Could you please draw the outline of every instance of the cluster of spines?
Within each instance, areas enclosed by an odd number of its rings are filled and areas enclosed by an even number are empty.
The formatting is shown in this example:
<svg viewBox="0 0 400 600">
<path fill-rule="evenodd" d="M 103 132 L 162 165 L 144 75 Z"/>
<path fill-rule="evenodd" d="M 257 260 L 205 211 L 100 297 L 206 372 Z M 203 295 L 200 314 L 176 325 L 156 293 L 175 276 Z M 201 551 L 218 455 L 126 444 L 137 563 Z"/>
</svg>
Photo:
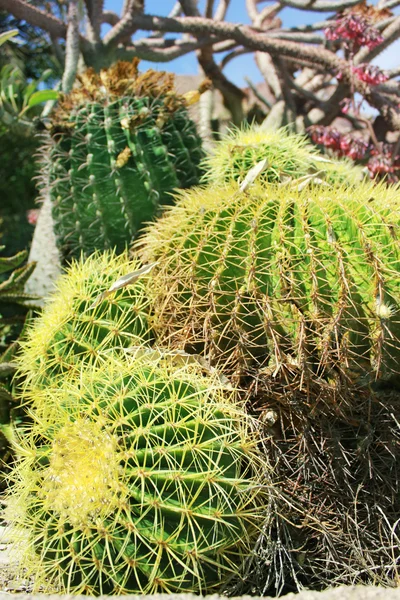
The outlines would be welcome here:
<svg viewBox="0 0 400 600">
<path fill-rule="evenodd" d="M 398 372 L 400 344 L 398 259 L 399 245 L 395 232 L 396 189 L 391 192 L 392 209 L 381 201 L 380 191 L 365 184 L 353 191 L 345 186 L 332 190 L 319 187 L 300 191 L 296 187 L 255 185 L 243 194 L 233 185 L 222 188 L 199 189 L 183 193 L 176 207 L 148 231 L 141 254 L 148 260 L 157 260 L 149 292 L 156 303 L 155 326 L 161 338 L 206 353 L 207 357 L 230 370 L 264 366 L 275 361 L 277 366 L 291 360 L 303 367 L 319 374 L 335 370 L 366 370 L 377 375 Z"/>
<path fill-rule="evenodd" d="M 48 585 L 56 584 L 67 592 L 98 594 L 110 593 L 205 592 L 212 590 L 244 560 L 260 510 L 255 499 L 259 460 L 248 417 L 229 397 L 219 384 L 191 370 L 173 370 L 137 360 L 130 364 L 112 360 L 84 373 L 78 378 L 36 393 L 32 421 L 19 441 L 21 458 L 14 471 L 16 483 L 9 509 L 10 518 L 31 534 L 27 549 L 37 576 L 36 585 L 41 585 L 43 576 Z"/>
<path fill-rule="evenodd" d="M 87 259 L 74 262 L 57 283 L 57 287 L 41 315 L 27 332 L 19 359 L 19 374 L 24 376 L 26 390 L 59 382 L 67 375 L 72 376 L 81 369 L 81 363 L 94 364 L 100 359 L 102 352 L 112 349 L 117 353 L 120 349 L 148 342 L 152 336 L 148 319 L 149 311 L 149 303 L 143 285 L 143 280 L 139 280 L 116 291 L 105 298 L 101 299 L 101 293 L 106 291 L 122 277 L 135 272 L 138 266 L 138 262 L 129 258 L 126 252 L 116 257 L 115 252 L 111 252 L 97 253 Z"/>
<path fill-rule="evenodd" d="M 233 130 L 225 138 L 204 161 L 205 174 L 203 179 L 208 182 L 219 184 L 235 181 L 243 182 L 251 169 L 262 161 L 266 161 L 263 169 L 258 176 L 259 180 L 267 184 L 274 183 L 284 183 L 290 180 L 295 182 L 310 181 L 324 182 L 331 185 L 337 185 L 346 184 L 352 186 L 357 185 L 363 178 L 362 169 L 354 166 L 351 161 L 322 156 L 313 146 L 308 143 L 305 136 L 294 134 L 285 129 L 275 130 L 265 130 L 261 127 L 252 127 L 239 130 Z"/>
</svg>

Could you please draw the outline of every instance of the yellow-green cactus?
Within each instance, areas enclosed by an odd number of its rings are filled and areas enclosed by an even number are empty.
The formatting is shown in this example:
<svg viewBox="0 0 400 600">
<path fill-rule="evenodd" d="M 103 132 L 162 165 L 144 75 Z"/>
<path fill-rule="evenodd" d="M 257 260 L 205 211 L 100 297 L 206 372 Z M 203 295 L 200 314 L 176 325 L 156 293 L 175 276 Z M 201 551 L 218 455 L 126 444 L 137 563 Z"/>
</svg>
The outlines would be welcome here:
<svg viewBox="0 0 400 600">
<path fill-rule="evenodd" d="M 173 369 L 140 359 L 120 361 L 110 357 L 107 363 L 82 371 L 79 377 L 36 392 L 30 422 L 18 441 L 20 457 L 11 476 L 15 483 L 8 500 L 8 519 L 28 537 L 23 543 L 21 567 L 35 574 L 35 585 L 78 594 L 142 594 L 162 592 L 184 592 L 205 593 L 212 590 L 242 565 L 260 517 L 257 440 L 251 431 L 249 418 L 218 382 L 190 369 Z"/>
<path fill-rule="evenodd" d="M 102 351 L 111 348 L 124 348 L 137 345 L 151 339 L 148 318 L 148 304 L 141 277 L 129 285 L 129 275 L 136 279 L 135 274 L 139 268 L 138 261 L 129 258 L 127 252 L 117 256 L 113 251 L 97 253 L 85 260 L 75 261 L 57 283 L 57 288 L 46 305 L 40 317 L 35 320 L 26 335 L 18 361 L 19 373 L 24 376 L 26 388 L 47 385 L 80 369 L 80 363 L 84 361 L 94 363 L 99 359 Z M 126 277 L 127 284 L 113 292 L 108 294 L 107 290 L 122 277 Z"/>
<path fill-rule="evenodd" d="M 201 352 L 214 363 L 233 371 L 248 372 L 258 367 L 294 363 L 304 371 L 304 376 L 354 369 L 373 376 L 390 375 L 400 372 L 400 292 L 399 189 L 361 184 L 356 188 L 315 186 L 301 190 L 295 185 L 264 185 L 255 183 L 246 192 L 240 192 L 236 183 L 223 187 L 198 188 L 181 194 L 177 204 L 157 223 L 149 227 L 141 245 L 144 260 L 159 262 L 152 273 L 149 290 L 155 303 L 155 326 L 161 339 L 168 339 L 175 345 Z"/>
<path fill-rule="evenodd" d="M 323 156 L 310 144 L 304 136 L 293 134 L 285 129 L 273 130 L 265 130 L 260 127 L 249 127 L 242 130 L 234 130 L 227 135 L 225 139 L 218 143 L 212 153 L 204 161 L 205 170 L 204 181 L 222 184 L 234 181 L 243 182 L 251 169 L 265 159 L 265 166 L 259 176 L 259 180 L 265 183 L 276 183 L 289 181 L 305 181 L 312 175 L 311 181 L 322 181 L 329 184 L 341 184 L 356 185 L 362 181 L 363 177 L 362 169 L 346 159 L 339 159 Z"/>
</svg>

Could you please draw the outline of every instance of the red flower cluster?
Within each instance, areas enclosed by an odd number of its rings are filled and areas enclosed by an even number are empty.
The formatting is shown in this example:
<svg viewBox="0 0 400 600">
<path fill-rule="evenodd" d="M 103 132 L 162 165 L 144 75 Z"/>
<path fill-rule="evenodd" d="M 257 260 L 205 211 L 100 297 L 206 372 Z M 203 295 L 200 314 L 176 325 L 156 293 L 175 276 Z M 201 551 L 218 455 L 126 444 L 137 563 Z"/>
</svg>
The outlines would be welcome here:
<svg viewBox="0 0 400 600">
<path fill-rule="evenodd" d="M 352 72 L 356 75 L 358 79 L 367 83 L 371 85 L 377 85 L 386 81 L 390 78 L 380 70 L 379 67 L 365 63 L 360 64 L 352 67 Z"/>
<path fill-rule="evenodd" d="M 309 128 L 312 139 L 314 143 L 321 145 L 334 151 L 340 156 L 346 156 L 354 160 L 362 160 L 365 156 L 368 149 L 368 144 L 359 138 L 354 137 L 349 134 L 344 135 L 334 128 L 333 127 L 317 126 Z"/>
<path fill-rule="evenodd" d="M 340 14 L 336 19 L 335 22 L 324 30 L 324 34 L 328 40 L 344 40 L 347 44 L 354 52 L 362 46 L 367 46 L 370 50 L 383 42 L 383 38 L 378 30 L 370 25 L 370 20 L 362 15 L 348 12 Z"/>
<path fill-rule="evenodd" d="M 400 154 L 394 155 L 394 147 L 390 144 L 384 144 L 382 150 L 380 151 L 373 147 L 370 152 L 371 156 L 367 164 L 367 165 L 371 178 L 380 178 L 385 177 L 388 182 L 395 183 L 400 180 Z"/>
<path fill-rule="evenodd" d="M 309 128 L 310 135 L 314 143 L 321 145 L 332 150 L 340 157 L 345 156 L 355 161 L 364 161 L 371 177 L 379 179 L 383 178 L 390 183 L 394 183 L 400 180 L 400 154 L 396 153 L 394 144 L 384 144 L 379 148 L 369 146 L 367 142 L 350 134 L 343 134 L 333 127 L 318 126 L 314 126 Z"/>
<path fill-rule="evenodd" d="M 359 138 L 354 137 L 349 134 L 343 136 L 340 143 L 340 150 L 342 154 L 353 160 L 362 160 L 365 156 L 367 152 L 368 148 L 368 143 Z"/>
</svg>

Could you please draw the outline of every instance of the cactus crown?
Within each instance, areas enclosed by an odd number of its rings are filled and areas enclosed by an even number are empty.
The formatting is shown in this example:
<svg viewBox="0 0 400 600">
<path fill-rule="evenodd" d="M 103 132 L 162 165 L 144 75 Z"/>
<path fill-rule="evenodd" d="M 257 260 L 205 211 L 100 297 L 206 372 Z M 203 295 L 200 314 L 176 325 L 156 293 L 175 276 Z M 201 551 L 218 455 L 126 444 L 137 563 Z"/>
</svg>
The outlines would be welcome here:
<svg viewBox="0 0 400 600">
<path fill-rule="evenodd" d="M 316 186 L 299 191 L 298 186 L 254 184 L 247 192 L 241 194 L 236 185 L 194 190 L 182 193 L 177 205 L 160 221 L 149 228 L 142 244 L 142 256 L 159 262 L 152 274 L 149 289 L 155 300 L 155 325 L 163 339 L 171 339 L 175 344 L 207 353 L 207 357 L 230 370 L 248 371 L 261 366 L 281 365 L 294 362 L 307 372 L 330 375 L 336 371 L 355 369 L 381 375 L 399 372 L 400 326 L 398 300 L 400 296 L 398 218 L 398 190 L 364 184 L 356 188 Z"/>
<path fill-rule="evenodd" d="M 135 345 L 151 338 L 148 322 L 148 304 L 141 279 L 116 291 L 103 300 L 101 294 L 120 278 L 136 271 L 138 266 L 137 261 L 129 259 L 127 251 L 118 257 L 111 251 L 103 253 L 96 253 L 87 259 L 74 262 L 57 283 L 57 287 L 44 309 L 42 315 L 36 319 L 27 333 L 18 361 L 20 373 L 25 377 L 26 387 L 47 385 L 56 378 L 70 374 L 80 369 L 80 361 L 95 363 L 100 357 L 102 351 L 110 347 L 117 349 Z"/>
<path fill-rule="evenodd" d="M 31 423 L 19 440 L 21 457 L 12 475 L 16 483 L 10 498 L 9 518 L 31 534 L 27 547 L 32 556 L 27 555 L 22 566 L 35 569 L 49 582 L 68 592 L 98 594 L 111 593 L 206 592 L 235 570 L 247 551 L 259 510 L 255 499 L 256 475 L 259 463 L 255 439 L 249 432 L 249 417 L 230 401 L 221 385 L 190 370 L 166 368 L 138 359 L 130 363 L 110 357 L 108 363 L 82 373 L 78 378 L 36 393 Z M 41 585 L 43 579 L 36 577 L 36 585 Z"/>
<path fill-rule="evenodd" d="M 241 130 L 233 130 L 227 134 L 224 140 L 217 144 L 212 154 L 204 159 L 205 173 L 203 180 L 218 183 L 236 181 L 242 182 L 252 167 L 266 158 L 265 168 L 259 176 L 260 181 L 267 183 L 277 183 L 304 178 L 312 175 L 330 184 L 342 184 L 354 185 L 359 183 L 362 179 L 362 170 L 352 164 L 349 160 L 324 157 L 311 145 L 307 141 L 305 136 L 293 134 L 288 129 L 284 128 L 277 130 L 266 130 L 259 127 L 248 127 Z"/>
<path fill-rule="evenodd" d="M 131 62 L 125 61 L 119 61 L 107 69 L 103 69 L 97 74 L 91 67 L 77 77 L 79 85 L 68 94 L 61 98 L 54 113 L 53 119 L 54 127 L 61 125 L 63 121 L 70 119 L 71 110 L 89 102 L 98 103 L 115 100 L 120 97 L 133 97 L 140 98 L 144 97 L 157 99 L 161 98 L 166 111 L 171 113 L 181 108 L 188 106 L 187 96 L 178 94 L 175 89 L 175 79 L 173 74 L 161 71 L 155 71 L 151 69 L 143 73 L 139 73 L 138 67 L 140 60 L 135 58 Z"/>
</svg>

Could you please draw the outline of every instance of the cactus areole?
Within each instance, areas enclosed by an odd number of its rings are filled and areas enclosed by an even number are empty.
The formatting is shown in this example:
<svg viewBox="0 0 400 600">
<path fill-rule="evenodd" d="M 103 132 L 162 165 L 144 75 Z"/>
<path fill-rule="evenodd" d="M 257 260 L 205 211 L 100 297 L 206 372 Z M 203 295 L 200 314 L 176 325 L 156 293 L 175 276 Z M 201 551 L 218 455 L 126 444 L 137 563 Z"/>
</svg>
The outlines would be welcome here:
<svg viewBox="0 0 400 600">
<path fill-rule="evenodd" d="M 110 359 L 109 363 L 57 388 L 48 388 L 37 396 L 30 426 L 21 440 L 23 451 L 13 474 L 16 484 L 10 498 L 10 519 L 30 534 L 27 554 L 22 560 L 23 567 L 34 569 L 36 585 L 55 585 L 63 591 L 96 595 L 110 593 L 205 592 L 211 590 L 243 563 L 260 512 L 256 500 L 258 457 L 255 439 L 250 432 L 248 416 L 226 398 L 222 387 L 196 373 L 183 373 L 136 361 L 130 364 Z"/>
<path fill-rule="evenodd" d="M 178 202 L 161 220 L 150 227 L 142 242 L 142 255 L 146 261 L 159 261 L 151 276 L 149 290 L 155 301 L 154 325 L 160 336 L 176 345 L 204 353 L 208 359 L 230 371 L 250 372 L 267 366 L 277 373 L 283 364 L 298 365 L 306 374 L 330 377 L 339 372 L 368 374 L 373 377 L 397 375 L 400 370 L 400 280 L 399 203 L 398 190 L 361 183 L 357 188 L 314 186 L 299 191 L 298 186 L 288 185 L 266 186 L 256 183 L 245 192 L 240 192 L 238 186 L 199 188 L 182 193 Z"/>
<path fill-rule="evenodd" d="M 200 139 L 196 132 L 195 123 L 188 117 L 187 106 L 200 95 L 198 91 L 181 96 L 175 91 L 173 75 L 150 70 L 144 73 L 138 73 L 138 60 L 131 62 L 120 62 L 99 74 L 90 69 L 80 76 L 80 85 L 61 100 L 53 116 L 48 138 L 43 150 L 43 193 L 50 192 L 57 243 L 65 260 L 82 254 L 89 255 L 96 249 L 116 248 L 120 252 L 135 237 L 142 223 L 149 221 L 158 213 L 161 206 L 172 202 L 170 193 L 174 188 L 189 187 L 198 182 L 200 174 L 199 164 L 203 156 Z"/>
</svg>

